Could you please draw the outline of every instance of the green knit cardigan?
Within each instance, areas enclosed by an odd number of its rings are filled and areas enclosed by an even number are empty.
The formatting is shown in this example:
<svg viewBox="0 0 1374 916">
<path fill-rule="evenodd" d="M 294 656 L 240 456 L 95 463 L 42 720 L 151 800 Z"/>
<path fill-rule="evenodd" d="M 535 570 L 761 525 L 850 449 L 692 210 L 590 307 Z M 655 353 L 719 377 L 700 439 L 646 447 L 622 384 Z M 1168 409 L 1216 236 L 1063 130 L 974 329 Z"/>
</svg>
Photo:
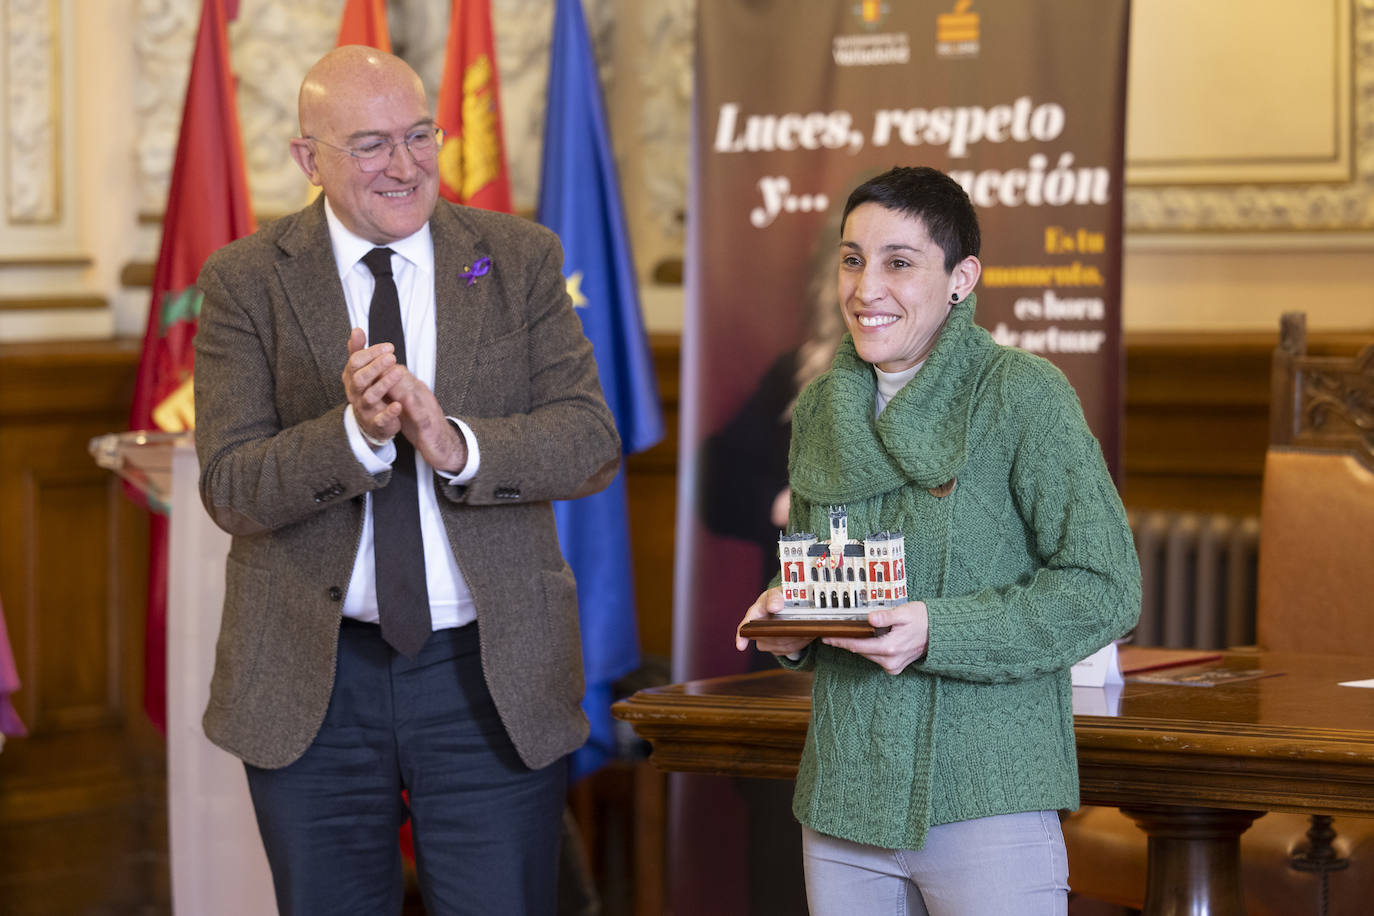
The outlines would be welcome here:
<svg viewBox="0 0 1374 916">
<path fill-rule="evenodd" d="M 792 531 L 828 532 L 828 507 L 846 505 L 851 538 L 893 528 L 904 532 L 908 595 L 929 608 L 929 647 L 925 656 L 894 677 L 863 657 L 814 642 L 795 666 L 815 669 L 812 714 L 796 786 L 793 811 L 801 823 L 824 834 L 887 848 L 920 848 L 931 825 L 1006 813 L 1078 807 L 1078 784 L 1069 667 L 1133 627 L 1140 609 L 1140 570 L 1125 513 L 1074 391 L 1060 371 L 1043 358 L 997 344 L 973 320 L 975 297 L 953 307 L 936 346 L 917 374 L 875 418 L 875 374 L 845 335 L 831 368 L 803 391 L 795 408 L 789 463 Z"/>
</svg>

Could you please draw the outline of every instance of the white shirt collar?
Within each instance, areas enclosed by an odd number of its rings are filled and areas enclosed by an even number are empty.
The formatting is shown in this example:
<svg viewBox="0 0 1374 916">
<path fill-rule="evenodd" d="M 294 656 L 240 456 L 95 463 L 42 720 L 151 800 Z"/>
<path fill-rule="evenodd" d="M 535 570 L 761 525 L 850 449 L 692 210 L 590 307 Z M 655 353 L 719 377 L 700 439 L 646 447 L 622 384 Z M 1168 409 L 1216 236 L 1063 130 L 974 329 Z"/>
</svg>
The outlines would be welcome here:
<svg viewBox="0 0 1374 916">
<path fill-rule="evenodd" d="M 355 234 L 347 228 L 337 216 L 326 197 L 325 212 L 335 261 L 341 277 L 353 269 L 366 254 L 376 247 L 387 247 L 426 273 L 433 275 L 433 244 L 428 221 L 416 232 L 410 236 L 382 246 L 376 244 Z"/>
</svg>

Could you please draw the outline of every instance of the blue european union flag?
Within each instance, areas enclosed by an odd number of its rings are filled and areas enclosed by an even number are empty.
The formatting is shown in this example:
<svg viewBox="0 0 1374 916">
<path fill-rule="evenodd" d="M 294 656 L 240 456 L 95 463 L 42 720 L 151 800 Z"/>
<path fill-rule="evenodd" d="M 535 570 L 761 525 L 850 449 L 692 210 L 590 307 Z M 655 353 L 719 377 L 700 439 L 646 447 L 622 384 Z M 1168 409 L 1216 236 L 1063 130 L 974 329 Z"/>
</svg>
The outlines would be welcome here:
<svg viewBox="0 0 1374 916">
<path fill-rule="evenodd" d="M 642 321 L 635 273 L 607 131 L 597 70 L 579 0 L 558 0 L 554 22 L 538 215 L 538 221 L 555 231 L 563 241 L 568 289 L 594 351 L 604 395 L 614 415 L 626 455 L 647 449 L 663 437 L 663 425 L 653 368 Z M 636 668 L 640 662 L 623 460 L 621 472 L 605 491 L 579 500 L 554 503 L 561 547 L 576 576 L 587 692 L 582 705 L 592 723 L 590 741 L 572 757 L 573 779 L 598 769 L 614 751 L 614 732 L 610 709 L 613 682 Z"/>
</svg>

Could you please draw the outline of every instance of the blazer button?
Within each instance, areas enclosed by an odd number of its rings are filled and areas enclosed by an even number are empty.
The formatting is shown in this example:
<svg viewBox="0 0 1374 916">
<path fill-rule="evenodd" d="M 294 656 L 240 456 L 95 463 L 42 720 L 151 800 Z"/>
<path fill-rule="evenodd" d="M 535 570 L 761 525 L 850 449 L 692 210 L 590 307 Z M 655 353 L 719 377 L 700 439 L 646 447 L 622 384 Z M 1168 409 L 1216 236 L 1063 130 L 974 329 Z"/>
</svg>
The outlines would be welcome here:
<svg viewBox="0 0 1374 916">
<path fill-rule="evenodd" d="M 330 600 L 334 602 L 338 602 L 342 600 L 343 596 L 343 591 L 337 586 L 332 586 L 328 588 L 327 593 Z"/>
</svg>

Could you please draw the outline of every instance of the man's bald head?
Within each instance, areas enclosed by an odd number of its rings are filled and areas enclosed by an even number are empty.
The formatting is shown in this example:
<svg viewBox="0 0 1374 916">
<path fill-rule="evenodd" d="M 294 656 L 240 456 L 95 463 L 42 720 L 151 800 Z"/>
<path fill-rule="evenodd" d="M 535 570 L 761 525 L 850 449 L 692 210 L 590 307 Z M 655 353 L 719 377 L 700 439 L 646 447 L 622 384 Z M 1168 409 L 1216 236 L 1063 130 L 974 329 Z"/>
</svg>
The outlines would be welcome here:
<svg viewBox="0 0 1374 916">
<path fill-rule="evenodd" d="M 408 85 L 421 99 L 425 98 L 423 83 L 418 75 L 404 60 L 390 53 L 362 45 L 347 45 L 332 50 L 313 65 L 307 73 L 300 87 L 298 98 L 298 114 L 302 136 L 312 136 L 322 127 L 321 120 L 329 118 L 331 106 L 394 92 Z"/>
<path fill-rule="evenodd" d="M 291 140 L 291 154 L 311 183 L 321 187 L 332 211 L 349 231 L 380 246 L 419 232 L 432 214 L 438 197 L 438 166 L 434 154 L 435 126 L 421 80 L 405 62 L 393 55 L 367 46 L 343 46 L 322 57 L 308 72 L 298 93 L 301 137 Z M 426 142 L 418 160 L 407 140 L 421 136 Z M 354 154 L 366 150 L 365 158 Z"/>
</svg>

